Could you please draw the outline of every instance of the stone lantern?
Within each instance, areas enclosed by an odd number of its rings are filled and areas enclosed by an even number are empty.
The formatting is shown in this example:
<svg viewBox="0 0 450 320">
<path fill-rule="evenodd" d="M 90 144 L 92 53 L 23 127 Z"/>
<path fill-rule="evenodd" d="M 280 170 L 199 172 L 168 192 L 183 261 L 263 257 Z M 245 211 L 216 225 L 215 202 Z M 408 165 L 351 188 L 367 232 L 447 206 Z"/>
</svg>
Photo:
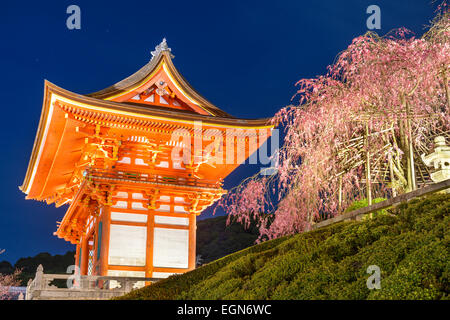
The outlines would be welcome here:
<svg viewBox="0 0 450 320">
<path fill-rule="evenodd" d="M 431 179 L 436 183 L 450 179 L 450 147 L 446 145 L 445 137 L 439 136 L 434 139 L 435 145 L 434 152 L 428 155 L 422 154 L 421 157 L 424 163 L 428 166 L 433 166 L 437 171 L 431 174 Z M 450 189 L 447 189 L 447 192 L 450 192 Z"/>
</svg>

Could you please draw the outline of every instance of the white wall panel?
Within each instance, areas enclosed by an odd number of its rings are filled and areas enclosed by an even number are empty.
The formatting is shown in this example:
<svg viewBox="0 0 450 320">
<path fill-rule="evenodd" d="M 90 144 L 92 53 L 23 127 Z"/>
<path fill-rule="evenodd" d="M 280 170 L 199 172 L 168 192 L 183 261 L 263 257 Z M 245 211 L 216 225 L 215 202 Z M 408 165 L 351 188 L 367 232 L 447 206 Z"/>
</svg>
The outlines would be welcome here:
<svg viewBox="0 0 450 320">
<path fill-rule="evenodd" d="M 166 212 L 170 212 L 170 205 L 161 204 L 158 209 L 154 210 L 157 211 Z"/>
<path fill-rule="evenodd" d="M 121 213 L 123 212 L 111 212 L 111 220 L 114 221 L 119 221 L 138 222 L 147 222 L 147 215 L 145 214 Z"/>
<path fill-rule="evenodd" d="M 117 161 L 117 163 L 130 164 L 131 162 L 131 158 L 129 157 L 122 157 L 124 158 L 119 161 Z"/>
<path fill-rule="evenodd" d="M 141 266 L 145 266 L 146 250 L 147 227 L 120 225 L 111 224 L 110 229 L 109 256 L 108 263 L 111 265 L 118 265 Z"/>
<path fill-rule="evenodd" d="M 147 210 L 147 208 L 145 208 L 141 202 L 132 202 L 131 204 L 131 208 L 137 210 Z"/>
<path fill-rule="evenodd" d="M 161 161 L 159 164 L 155 165 L 155 167 L 168 168 L 169 168 L 169 162 L 165 161 Z"/>
<path fill-rule="evenodd" d="M 138 158 L 135 159 L 135 164 L 138 165 L 143 165 L 148 166 L 148 164 L 143 161 L 145 160 Z"/>
<path fill-rule="evenodd" d="M 187 226 L 189 225 L 189 219 L 187 218 L 176 217 L 166 216 L 156 216 L 155 214 L 155 223 L 160 224 L 180 225 Z"/>
<path fill-rule="evenodd" d="M 132 193 L 132 198 L 135 199 L 145 199 L 142 193 Z"/>
<path fill-rule="evenodd" d="M 154 228 L 154 250 L 153 263 L 155 267 L 188 268 L 189 242 L 189 230 L 161 228 Z"/>
<path fill-rule="evenodd" d="M 184 202 L 184 197 L 175 197 L 174 200 L 176 202 Z"/>
<path fill-rule="evenodd" d="M 159 200 L 165 202 L 170 202 L 171 198 L 172 197 L 168 196 L 163 195 L 159 197 Z"/>
<path fill-rule="evenodd" d="M 173 162 L 173 167 L 174 169 L 185 170 L 185 169 L 186 168 L 182 167 L 181 162 Z"/>
<path fill-rule="evenodd" d="M 115 205 L 111 206 L 113 208 L 127 208 L 127 201 L 117 201 Z"/>
<path fill-rule="evenodd" d="M 183 206 L 178 205 L 174 206 L 174 212 L 181 213 L 187 213 L 187 212 L 184 207 L 184 206 Z"/>
<path fill-rule="evenodd" d="M 128 193 L 123 191 L 119 191 L 115 196 L 115 197 L 124 198 L 128 198 Z"/>
</svg>

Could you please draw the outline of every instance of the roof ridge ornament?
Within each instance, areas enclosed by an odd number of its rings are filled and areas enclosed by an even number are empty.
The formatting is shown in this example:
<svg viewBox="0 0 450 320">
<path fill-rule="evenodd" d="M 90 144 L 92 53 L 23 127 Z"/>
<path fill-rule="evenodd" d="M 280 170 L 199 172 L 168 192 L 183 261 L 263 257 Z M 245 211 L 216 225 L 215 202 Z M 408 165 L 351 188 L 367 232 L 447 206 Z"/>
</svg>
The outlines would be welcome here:
<svg viewBox="0 0 450 320">
<path fill-rule="evenodd" d="M 152 56 L 152 60 L 155 56 L 158 56 L 161 52 L 166 51 L 168 51 L 170 55 L 171 58 L 174 58 L 174 56 L 171 52 L 171 48 L 168 47 L 167 43 L 166 38 L 163 38 L 162 42 L 156 46 L 154 51 L 151 51 Z"/>
</svg>

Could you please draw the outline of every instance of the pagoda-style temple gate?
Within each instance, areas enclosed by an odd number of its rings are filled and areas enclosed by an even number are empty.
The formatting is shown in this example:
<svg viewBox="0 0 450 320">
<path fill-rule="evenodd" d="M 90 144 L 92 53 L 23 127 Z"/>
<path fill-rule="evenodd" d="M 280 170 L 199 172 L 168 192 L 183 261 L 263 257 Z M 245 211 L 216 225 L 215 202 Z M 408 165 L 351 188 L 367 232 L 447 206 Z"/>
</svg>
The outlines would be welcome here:
<svg viewBox="0 0 450 320">
<path fill-rule="evenodd" d="M 163 278 L 175 273 L 181 273 L 194 269 L 196 264 L 196 216 L 227 192 L 222 188 L 222 180 L 267 140 L 273 127 L 267 119 L 249 120 L 234 118 L 210 103 L 192 88 L 174 67 L 170 50 L 164 40 L 152 53 L 152 60 L 134 74 L 110 87 L 92 94 L 79 95 L 60 88 L 46 81 L 42 113 L 24 183 L 20 188 L 27 198 L 54 203 L 57 207 L 70 204 L 54 235 L 76 244 L 76 265 L 80 267 L 81 275 L 144 277 Z"/>
</svg>

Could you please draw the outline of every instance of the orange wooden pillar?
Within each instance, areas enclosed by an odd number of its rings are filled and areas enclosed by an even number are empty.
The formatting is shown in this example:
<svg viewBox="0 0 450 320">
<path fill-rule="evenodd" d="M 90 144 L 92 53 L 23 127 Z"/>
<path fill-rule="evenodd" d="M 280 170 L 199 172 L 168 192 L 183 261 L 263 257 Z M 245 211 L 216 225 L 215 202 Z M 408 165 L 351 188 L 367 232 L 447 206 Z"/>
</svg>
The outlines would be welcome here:
<svg viewBox="0 0 450 320">
<path fill-rule="evenodd" d="M 153 210 L 149 210 L 147 218 L 147 230 L 146 251 L 146 258 L 145 273 L 145 277 L 149 277 L 149 278 L 153 276 L 153 253 L 154 231 L 154 214 Z M 151 283 L 146 282 L 146 285 L 149 285 Z"/>
<path fill-rule="evenodd" d="M 101 246 L 100 249 L 100 262 L 99 260 L 100 268 L 100 275 L 107 276 L 108 270 L 109 245 L 110 235 L 110 206 L 103 206 L 103 210 L 101 218 L 102 226 Z"/>
<path fill-rule="evenodd" d="M 190 213 L 189 218 L 189 251 L 188 266 L 188 270 L 192 270 L 195 269 L 196 265 L 196 214 L 194 213 Z"/>
<path fill-rule="evenodd" d="M 80 259 L 81 259 L 80 255 L 80 251 L 81 245 L 79 244 L 76 245 L 75 260 L 75 265 L 76 267 L 80 267 Z"/>
<path fill-rule="evenodd" d="M 80 271 L 81 275 L 87 275 L 88 269 L 89 249 L 88 244 L 88 240 L 87 236 L 85 236 L 82 238 L 81 247 L 81 264 Z"/>
</svg>

